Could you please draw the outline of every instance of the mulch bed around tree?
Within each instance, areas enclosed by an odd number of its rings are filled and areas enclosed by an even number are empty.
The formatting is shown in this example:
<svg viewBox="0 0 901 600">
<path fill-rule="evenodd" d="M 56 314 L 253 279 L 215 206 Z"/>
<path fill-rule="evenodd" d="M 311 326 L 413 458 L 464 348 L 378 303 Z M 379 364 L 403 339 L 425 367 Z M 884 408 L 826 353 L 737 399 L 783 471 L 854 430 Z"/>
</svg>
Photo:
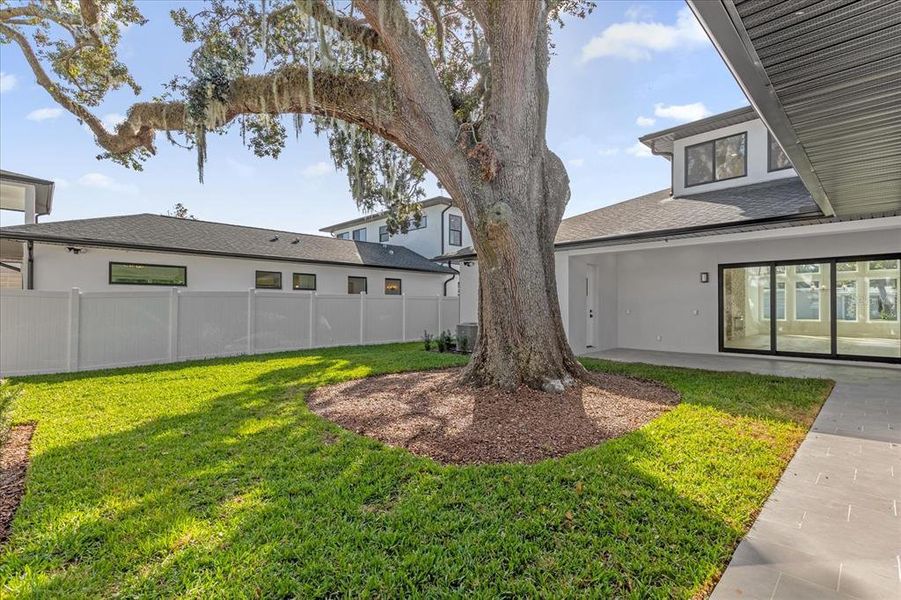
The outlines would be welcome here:
<svg viewBox="0 0 901 600">
<path fill-rule="evenodd" d="M 455 464 L 516 462 L 531 463 L 553 457 L 559 457 L 635 430 L 678 404 L 680 397 L 677 392 L 658 383 L 610 374 L 592 374 L 592 383 L 575 385 L 562 393 L 547 393 L 523 387 L 512 394 L 489 388 L 460 387 L 457 381 L 459 369 L 415 372 L 366 378 L 318 388 L 309 395 L 307 402 L 312 411 L 352 431 L 442 462 Z"/>
<path fill-rule="evenodd" d="M 32 422 L 13 426 L 9 432 L 9 436 L 0 449 L 0 544 L 5 543 L 9 536 L 13 519 L 25 490 L 25 481 L 29 461 L 31 440 L 36 424 Z"/>
</svg>

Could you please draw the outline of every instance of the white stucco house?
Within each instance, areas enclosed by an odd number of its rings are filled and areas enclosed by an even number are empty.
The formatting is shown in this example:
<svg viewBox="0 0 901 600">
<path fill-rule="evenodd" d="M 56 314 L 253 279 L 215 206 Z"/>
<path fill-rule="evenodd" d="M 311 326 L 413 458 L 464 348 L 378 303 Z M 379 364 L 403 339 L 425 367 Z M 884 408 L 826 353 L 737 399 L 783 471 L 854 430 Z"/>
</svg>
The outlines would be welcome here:
<svg viewBox="0 0 901 600">
<path fill-rule="evenodd" d="M 572 347 L 577 354 L 615 348 L 705 353 L 738 352 L 766 355 L 901 362 L 901 325 L 898 308 L 901 252 L 901 186 L 893 204 L 827 216 L 755 110 L 749 106 L 641 137 L 641 142 L 672 165 L 672 187 L 565 219 L 556 236 L 556 278 L 564 324 Z M 478 257 L 472 248 L 464 248 L 438 258 L 451 261 L 459 269 L 461 322 L 477 319 Z"/>
</svg>

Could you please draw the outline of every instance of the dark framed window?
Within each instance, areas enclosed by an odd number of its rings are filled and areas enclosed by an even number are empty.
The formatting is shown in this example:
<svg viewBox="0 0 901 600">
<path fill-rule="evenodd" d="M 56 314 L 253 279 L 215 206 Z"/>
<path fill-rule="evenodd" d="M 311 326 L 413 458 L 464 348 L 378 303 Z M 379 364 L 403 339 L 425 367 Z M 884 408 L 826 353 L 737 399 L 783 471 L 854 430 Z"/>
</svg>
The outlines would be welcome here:
<svg viewBox="0 0 901 600">
<path fill-rule="evenodd" d="M 463 221 L 460 215 L 449 214 L 449 244 L 453 246 L 462 246 L 462 233 Z"/>
<path fill-rule="evenodd" d="M 389 234 L 387 225 L 383 225 L 379 227 L 379 242 L 384 243 L 389 241 L 390 234 Z"/>
<path fill-rule="evenodd" d="M 299 273 L 293 273 L 292 278 L 292 288 L 296 290 L 316 291 L 317 287 L 317 279 L 315 274 Z"/>
<path fill-rule="evenodd" d="M 350 232 L 343 232 L 336 235 L 337 240 L 338 239 L 342 239 L 346 240 L 350 239 Z"/>
<path fill-rule="evenodd" d="M 901 254 L 889 254 L 725 264 L 719 265 L 718 351 L 885 362 L 901 364 L 901 333 L 898 329 L 901 273 Z"/>
<path fill-rule="evenodd" d="M 266 271 L 257 270 L 255 273 L 255 287 L 258 289 L 282 289 L 282 272 Z"/>
<path fill-rule="evenodd" d="M 428 220 L 427 219 L 427 215 L 421 215 L 419 220 L 413 219 L 408 220 L 408 230 L 412 230 L 423 229 L 427 227 Z"/>
<path fill-rule="evenodd" d="M 768 172 L 777 171 L 792 168 L 792 165 L 787 156 L 778 142 L 772 135 L 768 133 Z"/>
<path fill-rule="evenodd" d="M 360 228 L 352 231 L 352 239 L 355 241 L 367 241 L 367 232 L 366 228 Z"/>
<path fill-rule="evenodd" d="M 384 291 L 385 295 L 402 295 L 402 283 L 401 279 L 397 278 L 386 278 L 385 280 Z"/>
<path fill-rule="evenodd" d="M 747 175 L 747 132 L 740 133 L 692 145 L 685 148 L 685 187 L 743 177 Z"/>
<path fill-rule="evenodd" d="M 185 266 L 132 263 L 109 262 L 109 284 L 146 285 L 176 286 L 183 287 L 187 285 L 187 270 Z"/>
<path fill-rule="evenodd" d="M 348 276 L 348 294 L 359 294 L 368 292 L 368 285 L 366 277 Z"/>
</svg>

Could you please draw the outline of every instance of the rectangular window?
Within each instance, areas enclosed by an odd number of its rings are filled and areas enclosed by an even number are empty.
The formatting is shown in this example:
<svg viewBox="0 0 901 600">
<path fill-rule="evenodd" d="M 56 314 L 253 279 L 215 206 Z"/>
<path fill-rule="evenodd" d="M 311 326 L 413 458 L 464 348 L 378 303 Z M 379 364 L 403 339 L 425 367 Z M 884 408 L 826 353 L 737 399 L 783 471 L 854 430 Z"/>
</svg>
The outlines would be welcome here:
<svg viewBox="0 0 901 600">
<path fill-rule="evenodd" d="M 362 277 L 348 276 L 348 294 L 359 294 L 367 292 L 367 277 Z"/>
<path fill-rule="evenodd" d="M 265 271 L 258 271 L 255 272 L 255 287 L 258 289 L 282 289 L 282 276 L 281 272 Z"/>
<path fill-rule="evenodd" d="M 768 134 L 768 171 L 771 172 L 791 168 L 792 166 L 787 156 L 778 142 L 771 134 Z"/>
<path fill-rule="evenodd" d="M 336 235 L 337 240 L 338 239 L 349 240 L 350 238 L 350 233 L 348 232 L 343 232 Z"/>
<path fill-rule="evenodd" d="M 379 242 L 384 243 L 389 241 L 389 234 L 387 225 L 383 225 L 379 227 Z"/>
<path fill-rule="evenodd" d="M 899 260 L 877 260 L 875 261 L 869 261 L 868 266 L 868 270 L 897 270 L 899 267 Z"/>
<path fill-rule="evenodd" d="M 462 233 L 463 221 L 460 215 L 449 214 L 449 244 L 453 246 L 462 246 Z"/>
<path fill-rule="evenodd" d="M 785 320 L 785 297 L 786 283 L 783 281 L 777 281 L 776 286 L 776 310 L 777 320 Z M 763 297 L 761 303 L 761 307 L 763 312 L 762 319 L 766 320 L 770 319 L 771 305 L 769 285 L 767 282 L 763 291 Z"/>
<path fill-rule="evenodd" d="M 160 265 L 131 263 L 109 262 L 109 284 L 149 285 L 176 286 L 186 286 L 186 266 Z"/>
<path fill-rule="evenodd" d="M 799 274 L 814 274 L 820 272 L 820 264 L 800 264 L 795 266 L 795 272 Z"/>
<path fill-rule="evenodd" d="M 856 272 L 858 269 L 858 263 L 854 262 L 838 262 L 836 265 L 837 272 Z"/>
<path fill-rule="evenodd" d="M 384 291 L 385 295 L 402 295 L 402 283 L 401 279 L 393 278 L 385 278 L 385 284 Z"/>
<path fill-rule="evenodd" d="M 293 273 L 292 280 L 292 286 L 294 290 L 298 290 L 315 291 L 317 287 L 317 280 L 315 274 L 297 273 Z"/>
<path fill-rule="evenodd" d="M 427 215 L 421 215 L 418 221 L 414 219 L 410 219 L 408 223 L 408 230 L 412 230 L 423 229 L 427 227 Z"/>
<path fill-rule="evenodd" d="M 685 183 L 686 187 L 746 176 L 747 166 L 747 132 L 685 147 Z"/>
<path fill-rule="evenodd" d="M 820 320 L 820 294 L 819 281 L 813 280 L 808 282 L 800 281 L 795 281 L 795 318 L 798 320 Z"/>
<path fill-rule="evenodd" d="M 875 278 L 869 280 L 869 317 L 870 321 L 898 321 L 898 279 L 884 278 Z"/>
<path fill-rule="evenodd" d="M 837 280 L 836 299 L 836 316 L 839 321 L 857 321 L 857 280 L 849 279 L 847 280 Z"/>
<path fill-rule="evenodd" d="M 352 239 L 355 241 L 363 241 L 363 242 L 367 241 L 367 232 L 366 228 L 361 228 L 353 230 L 352 235 Z"/>
</svg>

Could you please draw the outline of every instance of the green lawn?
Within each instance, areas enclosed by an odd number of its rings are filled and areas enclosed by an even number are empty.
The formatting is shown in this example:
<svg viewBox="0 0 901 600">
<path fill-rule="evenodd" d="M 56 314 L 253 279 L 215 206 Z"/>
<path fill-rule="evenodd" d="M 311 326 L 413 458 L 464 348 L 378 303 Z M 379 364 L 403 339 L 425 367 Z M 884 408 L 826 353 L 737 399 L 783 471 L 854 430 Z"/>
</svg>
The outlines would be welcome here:
<svg viewBox="0 0 901 600">
<path fill-rule="evenodd" d="M 534 465 L 444 466 L 353 434 L 314 416 L 305 406 L 303 395 L 314 386 L 372 374 L 461 364 L 460 357 L 423 352 L 417 344 L 332 349 L 99 372 L 26 378 L 14 420 L 37 420 L 27 492 L 14 522 L 12 539 L 0 553 L 0 596 L 308 597 L 330 595 L 591 595 L 603 597 L 691 597 L 703 591 L 727 564 L 731 552 L 771 490 L 830 389 L 829 382 L 586 361 L 587 367 L 660 380 L 682 392 L 683 403 L 634 433 L 572 455 Z"/>
</svg>

